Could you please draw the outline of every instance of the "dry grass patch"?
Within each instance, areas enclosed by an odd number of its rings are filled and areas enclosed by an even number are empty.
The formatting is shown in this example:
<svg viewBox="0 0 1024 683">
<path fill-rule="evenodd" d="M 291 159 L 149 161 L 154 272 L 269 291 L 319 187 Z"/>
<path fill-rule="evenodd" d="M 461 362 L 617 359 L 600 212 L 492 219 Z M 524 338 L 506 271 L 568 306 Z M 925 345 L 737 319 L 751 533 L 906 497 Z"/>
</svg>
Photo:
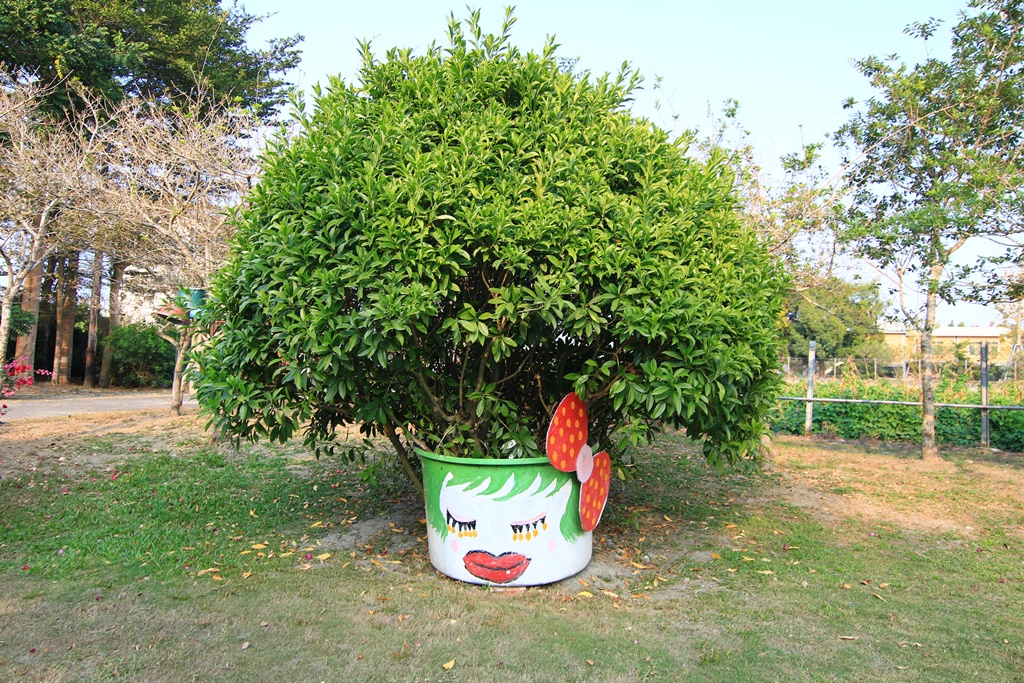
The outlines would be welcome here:
<svg viewBox="0 0 1024 683">
<path fill-rule="evenodd" d="M 861 445 L 795 437 L 779 436 L 773 443 L 773 460 L 786 477 L 786 497 L 795 504 L 821 513 L 889 523 L 903 528 L 935 532 L 956 532 L 971 535 L 983 533 L 985 528 L 998 524 L 1021 534 L 1024 514 L 1024 454 L 988 454 L 988 462 L 975 459 L 986 454 L 980 450 L 961 449 L 948 452 L 945 459 L 928 463 L 917 459 L 915 451 L 900 447 L 887 450 L 877 447 L 868 453 Z"/>
</svg>

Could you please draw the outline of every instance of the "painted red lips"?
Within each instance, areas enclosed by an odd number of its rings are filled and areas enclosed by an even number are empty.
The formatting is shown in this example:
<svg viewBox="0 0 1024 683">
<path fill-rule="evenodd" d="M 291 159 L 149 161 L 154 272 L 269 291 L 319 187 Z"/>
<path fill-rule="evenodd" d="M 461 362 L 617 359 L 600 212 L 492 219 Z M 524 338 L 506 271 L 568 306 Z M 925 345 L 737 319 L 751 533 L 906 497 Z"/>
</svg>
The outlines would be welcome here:
<svg viewBox="0 0 1024 683">
<path fill-rule="evenodd" d="M 521 554 L 512 552 L 506 552 L 496 556 L 490 552 L 477 550 L 467 553 L 463 559 L 466 569 L 471 575 L 493 583 L 507 583 L 515 580 L 525 572 L 530 563 L 530 559 Z"/>
</svg>

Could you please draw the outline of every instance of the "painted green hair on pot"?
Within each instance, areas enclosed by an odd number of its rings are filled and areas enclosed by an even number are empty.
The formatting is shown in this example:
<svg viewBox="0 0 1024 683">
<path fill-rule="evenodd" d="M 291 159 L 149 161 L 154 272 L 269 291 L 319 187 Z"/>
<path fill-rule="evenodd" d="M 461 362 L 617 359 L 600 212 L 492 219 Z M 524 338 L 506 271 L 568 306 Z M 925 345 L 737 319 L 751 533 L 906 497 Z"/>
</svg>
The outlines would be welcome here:
<svg viewBox="0 0 1024 683">
<path fill-rule="evenodd" d="M 506 501 L 533 488 L 541 495 L 548 497 L 555 495 L 567 482 L 572 483 L 575 474 L 561 472 L 550 465 L 534 466 L 484 466 L 476 467 L 450 463 L 431 458 L 435 471 L 429 476 L 424 472 L 425 497 L 436 504 L 427 505 L 429 525 L 440 535 L 442 540 L 448 536 L 448 530 L 443 511 L 437 503 L 443 486 L 453 487 L 461 486 L 481 497 L 494 495 L 503 489 L 511 479 L 513 484 L 510 490 L 495 500 Z M 579 487 L 573 485 L 559 527 L 561 535 L 567 542 L 574 542 L 584 533 L 578 514 L 572 513 L 579 508 Z"/>
</svg>

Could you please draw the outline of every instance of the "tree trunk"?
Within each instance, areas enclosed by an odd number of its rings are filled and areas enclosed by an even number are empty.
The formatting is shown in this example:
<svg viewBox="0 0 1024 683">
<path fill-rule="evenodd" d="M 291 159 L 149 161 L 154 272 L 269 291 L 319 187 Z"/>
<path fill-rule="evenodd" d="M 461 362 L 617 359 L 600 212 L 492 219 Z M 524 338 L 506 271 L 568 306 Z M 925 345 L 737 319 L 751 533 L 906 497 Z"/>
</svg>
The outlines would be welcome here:
<svg viewBox="0 0 1024 683">
<path fill-rule="evenodd" d="M 54 315 L 55 319 L 54 328 L 54 356 L 53 360 L 51 382 L 56 385 L 61 383 L 63 357 L 60 350 L 65 312 L 63 303 L 67 277 L 67 258 L 60 253 L 57 257 L 54 269 L 55 277 L 54 302 Z"/>
<path fill-rule="evenodd" d="M 172 383 L 172 400 L 171 409 L 174 414 L 180 416 L 182 404 L 184 398 L 182 388 L 184 371 L 188 354 L 191 348 L 193 336 L 191 330 L 187 327 L 180 328 L 180 335 L 177 347 L 176 359 Z"/>
<path fill-rule="evenodd" d="M 86 351 L 85 370 L 83 384 L 84 388 L 93 388 L 96 384 L 96 366 L 98 342 L 98 330 L 101 286 L 102 288 L 103 255 L 102 251 L 95 251 L 93 256 L 92 273 L 92 281 L 89 306 L 88 321 L 88 334 Z"/>
<path fill-rule="evenodd" d="M 61 261 L 56 254 L 50 254 L 44 263 L 40 299 L 39 322 L 37 326 L 36 345 L 37 352 L 41 357 L 40 366 L 52 371 L 54 367 L 54 359 L 51 349 L 52 342 L 55 335 L 55 325 L 57 294 L 57 285 Z"/>
<path fill-rule="evenodd" d="M 108 305 L 109 319 L 108 336 L 114 332 L 120 325 L 120 292 L 125 266 L 124 262 L 117 260 L 112 255 L 112 270 L 109 291 L 109 301 Z M 109 388 L 112 360 L 112 350 L 109 344 L 105 344 L 103 351 L 99 382 L 101 388 Z"/>
<path fill-rule="evenodd" d="M 66 258 L 60 271 L 57 300 L 57 341 L 55 351 L 53 382 L 58 385 L 70 385 L 74 327 L 77 304 L 78 264 L 79 254 L 76 252 Z"/>
<path fill-rule="evenodd" d="M 6 350 L 8 345 L 10 332 L 10 327 L 13 305 L 17 291 L 17 287 L 8 287 L 4 292 L 0 306 L 0 366 L 6 362 Z M 5 372 L 0 367 L 0 373 Z"/>
<path fill-rule="evenodd" d="M 928 284 L 924 326 L 921 332 L 921 348 L 922 366 L 921 375 L 922 397 L 922 429 L 921 456 L 923 460 L 938 460 L 939 454 L 936 439 L 935 424 L 934 367 L 932 344 L 932 336 L 935 326 L 937 299 L 937 288 L 942 272 L 942 266 L 934 266 L 931 270 L 931 278 Z"/>
<path fill-rule="evenodd" d="M 16 358 L 24 357 L 34 374 L 36 342 L 38 337 L 39 315 L 43 273 L 44 267 L 41 261 L 31 270 L 26 278 L 22 289 L 21 304 L 22 310 L 33 315 L 35 319 L 28 332 L 17 339 L 15 354 Z"/>
</svg>

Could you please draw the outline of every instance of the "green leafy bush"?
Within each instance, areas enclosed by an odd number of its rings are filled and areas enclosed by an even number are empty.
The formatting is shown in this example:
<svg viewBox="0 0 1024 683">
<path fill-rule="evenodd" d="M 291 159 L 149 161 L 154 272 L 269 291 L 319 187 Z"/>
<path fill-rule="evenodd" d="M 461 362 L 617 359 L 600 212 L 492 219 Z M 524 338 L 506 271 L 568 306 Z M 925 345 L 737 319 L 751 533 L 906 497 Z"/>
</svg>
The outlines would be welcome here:
<svg viewBox="0 0 1024 683">
<path fill-rule="evenodd" d="M 11 313 L 11 324 L 9 332 L 11 339 L 28 333 L 36 321 L 36 316 L 23 310 L 19 305 L 15 304 L 12 308 Z"/>
<path fill-rule="evenodd" d="M 884 441 L 920 443 L 921 438 L 921 407 L 877 404 L 815 403 L 813 430 L 818 433 L 834 432 L 836 436 L 847 439 L 874 438 Z M 908 401 L 920 401 L 920 386 L 900 383 L 845 380 L 838 382 L 815 383 L 815 397 Z M 976 446 L 981 440 L 981 411 L 976 409 L 940 407 L 936 412 L 936 437 L 941 445 Z M 1024 452 L 1024 411 L 995 411 L 990 411 L 990 442 L 993 447 L 1014 452 Z M 772 424 L 773 430 L 793 434 L 803 434 L 806 403 L 788 401 L 781 403 Z M 953 404 L 980 404 L 980 391 L 977 387 L 943 382 L 936 389 L 936 402 Z M 989 402 L 994 405 L 1024 405 L 1024 389 L 1011 383 L 1000 383 L 990 387 Z M 786 390 L 789 395 L 806 396 L 806 383 L 790 385 Z"/>
<path fill-rule="evenodd" d="M 161 338 L 155 325 L 143 323 L 133 323 L 119 326 L 104 340 L 104 344 L 111 348 L 111 383 L 117 386 L 128 387 L 165 387 L 170 386 L 175 360 L 175 351 L 173 345 Z"/>
<path fill-rule="evenodd" d="M 671 142 L 666 133 L 625 110 L 638 76 L 625 68 L 618 76 L 576 76 L 559 68 L 553 45 L 525 55 L 509 43 L 510 17 L 499 35 L 483 35 L 474 14 L 467 27 L 450 22 L 448 49 L 433 48 L 420 57 L 395 49 L 379 62 L 364 44 L 361 76 L 354 86 L 333 78 L 326 92 L 318 93 L 312 115 L 298 110 L 298 135 L 276 139 L 263 157 L 264 176 L 236 221 L 238 232 L 232 255 L 213 288 L 206 316 L 224 323 L 199 357 L 198 398 L 220 428 L 240 437 L 286 439 L 306 420 L 308 443 L 329 450 L 337 427 L 358 423 L 367 434 L 387 433 L 400 455 L 414 447 L 456 456 L 515 457 L 543 455 L 544 430 L 559 399 L 573 389 L 586 399 L 590 414 L 590 442 L 610 447 L 617 437 L 645 438 L 656 423 L 685 427 L 691 436 L 704 439 L 710 460 L 734 462 L 754 451 L 778 391 L 778 333 L 785 283 L 781 270 L 739 218 L 731 173 L 720 158 L 702 162 L 687 154 L 688 139 Z"/>
</svg>

